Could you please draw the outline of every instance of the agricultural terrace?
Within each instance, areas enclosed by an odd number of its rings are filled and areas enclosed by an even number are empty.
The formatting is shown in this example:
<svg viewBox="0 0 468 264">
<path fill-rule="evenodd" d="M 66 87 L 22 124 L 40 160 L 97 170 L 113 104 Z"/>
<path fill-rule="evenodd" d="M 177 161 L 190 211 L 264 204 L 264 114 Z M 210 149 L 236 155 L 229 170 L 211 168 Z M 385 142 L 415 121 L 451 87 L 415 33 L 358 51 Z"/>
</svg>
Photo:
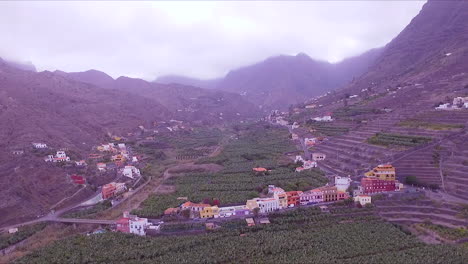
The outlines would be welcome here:
<svg viewBox="0 0 468 264">
<path fill-rule="evenodd" d="M 22 241 L 45 228 L 46 224 L 44 223 L 39 223 L 41 224 L 36 224 L 32 225 L 24 226 L 18 228 L 18 232 L 11 234 L 5 232 L 5 233 L 0 234 L 0 249 L 3 249 Z"/>
<path fill-rule="evenodd" d="M 403 135 L 399 134 L 385 133 L 377 133 L 373 136 L 367 140 L 368 143 L 376 145 L 389 146 L 403 146 L 412 147 L 427 143 L 431 141 L 432 139 L 428 137 L 414 136 Z"/>
<path fill-rule="evenodd" d="M 267 189 L 267 185 L 272 184 L 282 187 L 287 191 L 294 190 L 304 190 L 325 185 L 327 180 L 319 169 L 314 169 L 298 173 L 294 172 L 295 167 L 291 159 L 287 163 L 283 161 L 284 153 L 297 150 L 289 138 L 287 129 L 272 126 L 262 123 L 247 128 L 245 127 L 237 128 L 237 136 L 232 138 L 224 147 L 221 153 L 214 157 L 201 159 L 198 163 L 214 163 L 223 166 L 222 170 L 216 173 L 204 172 L 178 174 L 167 180 L 165 184 L 176 185 L 175 193 L 167 195 L 154 195 L 141 204 L 141 208 L 133 211 L 137 215 L 145 217 L 159 217 L 166 208 L 176 206 L 182 203 L 177 197 L 186 197 L 193 202 L 200 202 L 206 199 L 218 199 L 222 205 L 244 203 L 248 199 L 261 196 Z M 271 171 L 261 175 L 255 175 L 251 169 L 255 167 L 265 167 Z"/>
<path fill-rule="evenodd" d="M 143 237 L 119 233 L 108 233 L 89 236 L 80 235 L 59 241 L 18 260 L 16 263 L 125 263 L 129 262 L 148 263 L 315 263 L 377 263 L 381 264 L 406 263 L 436 263 L 464 263 L 468 257 L 468 248 L 462 245 L 427 245 L 393 225 L 382 221 L 373 213 L 372 209 L 358 209 L 354 212 L 336 210 L 330 213 L 321 213 L 316 207 L 272 214 L 270 218 L 271 224 L 247 227 L 244 220 L 223 223 L 221 229 L 198 235 Z M 191 225 L 196 229 L 200 227 Z"/>
<path fill-rule="evenodd" d="M 439 123 L 423 121 L 411 119 L 403 121 L 402 121 L 398 124 L 399 126 L 413 128 L 431 130 L 446 130 L 459 129 L 464 128 L 464 125 L 460 124 Z"/>
</svg>

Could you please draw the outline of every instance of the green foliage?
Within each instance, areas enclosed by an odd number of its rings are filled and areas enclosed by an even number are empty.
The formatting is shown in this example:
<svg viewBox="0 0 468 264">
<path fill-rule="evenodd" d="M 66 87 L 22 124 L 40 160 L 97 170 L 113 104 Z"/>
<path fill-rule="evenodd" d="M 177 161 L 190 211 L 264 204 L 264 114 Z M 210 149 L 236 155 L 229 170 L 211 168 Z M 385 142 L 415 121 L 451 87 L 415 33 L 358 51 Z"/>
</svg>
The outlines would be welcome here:
<svg viewBox="0 0 468 264">
<path fill-rule="evenodd" d="M 414 136 L 386 133 L 376 133 L 374 136 L 370 137 L 367 141 L 368 143 L 376 145 L 391 146 L 407 146 L 411 147 L 430 142 L 432 139 L 428 137 Z"/>
<path fill-rule="evenodd" d="M 287 138 L 289 132 L 285 129 L 276 127 L 266 127 L 262 125 L 253 125 L 247 130 L 241 130 L 238 139 L 233 139 L 224 146 L 223 151 L 216 157 L 203 159 L 202 163 L 216 163 L 224 166 L 224 170 L 214 173 L 203 172 L 199 173 L 189 173 L 179 176 L 175 176 L 166 181 L 166 183 L 176 186 L 176 192 L 170 195 L 158 196 L 152 196 L 142 204 L 141 209 L 135 210 L 134 213 L 150 217 L 159 217 L 166 208 L 176 206 L 176 196 L 188 197 L 190 201 L 199 202 L 208 197 L 217 197 L 222 204 L 245 203 L 246 200 L 256 197 L 267 185 L 272 184 L 283 187 L 287 190 L 304 190 L 325 185 L 327 181 L 323 172 L 317 169 L 308 170 L 298 173 L 287 167 L 279 167 L 278 160 L 285 153 L 296 149 L 292 142 Z M 264 167 L 273 170 L 263 175 L 255 175 L 251 169 L 255 167 Z"/>
<path fill-rule="evenodd" d="M 439 225 L 437 225 L 430 223 L 424 223 L 420 225 L 425 228 L 430 229 L 434 231 L 442 237 L 451 240 L 457 240 L 465 238 L 468 238 L 468 230 L 464 228 L 451 228 Z"/>
<path fill-rule="evenodd" d="M 401 121 L 398 125 L 400 126 L 414 128 L 420 129 L 435 130 L 447 130 L 463 128 L 465 126 L 461 124 L 457 124 L 439 123 L 429 122 L 411 119 L 403 121 Z"/>
<path fill-rule="evenodd" d="M 75 236 L 55 243 L 18 260 L 17 263 L 150 263 L 331 263 L 335 264 L 366 263 L 435 263 L 461 263 L 468 258 L 468 249 L 453 245 L 426 245 L 392 225 L 381 221 L 372 214 L 372 209 L 355 209 L 365 215 L 353 216 L 341 216 L 344 214 L 322 214 L 316 207 L 272 214 L 269 218 L 272 224 L 247 227 L 245 222 L 237 220 L 231 223 L 223 223 L 221 229 L 197 235 L 148 237 L 142 237 L 117 233 L 108 233 L 97 236 Z M 167 232 L 202 229 L 202 224 L 175 224 L 164 228 Z"/>
<path fill-rule="evenodd" d="M 46 224 L 44 223 L 39 223 L 41 224 L 30 225 L 22 227 L 19 227 L 19 231 L 13 234 L 1 234 L 0 237 L 0 249 L 3 249 L 15 244 L 31 236 L 37 232 L 40 231 L 45 228 Z"/>
<path fill-rule="evenodd" d="M 332 123 L 318 122 L 311 120 L 307 121 L 307 126 L 322 135 L 329 136 L 338 136 L 347 133 L 349 130 L 349 128 L 337 126 Z"/>
<path fill-rule="evenodd" d="M 63 217 L 68 218 L 85 218 L 89 217 L 89 216 L 105 210 L 112 207 L 111 201 L 107 200 L 100 202 L 92 207 L 77 211 L 68 213 L 64 215 L 63 216 Z"/>
</svg>

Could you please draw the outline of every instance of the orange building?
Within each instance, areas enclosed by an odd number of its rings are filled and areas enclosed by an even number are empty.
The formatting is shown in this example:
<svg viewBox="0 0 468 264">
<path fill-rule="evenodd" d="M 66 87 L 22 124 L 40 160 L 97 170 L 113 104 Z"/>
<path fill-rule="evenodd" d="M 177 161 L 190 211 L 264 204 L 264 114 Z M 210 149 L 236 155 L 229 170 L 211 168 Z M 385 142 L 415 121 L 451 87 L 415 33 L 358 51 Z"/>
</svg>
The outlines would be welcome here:
<svg viewBox="0 0 468 264">
<path fill-rule="evenodd" d="M 111 198 L 114 194 L 116 190 L 116 185 L 111 183 L 109 184 L 107 184 L 102 187 L 102 198 L 105 199 Z"/>
<path fill-rule="evenodd" d="M 289 191 L 291 192 L 286 192 L 287 198 L 287 202 L 288 206 L 296 206 L 300 205 L 300 195 L 304 192 L 300 191 Z"/>
<path fill-rule="evenodd" d="M 374 177 L 383 180 L 396 180 L 396 175 L 395 168 L 390 164 L 383 164 L 379 165 L 372 170 L 366 173 L 365 174 L 366 177 Z"/>
</svg>

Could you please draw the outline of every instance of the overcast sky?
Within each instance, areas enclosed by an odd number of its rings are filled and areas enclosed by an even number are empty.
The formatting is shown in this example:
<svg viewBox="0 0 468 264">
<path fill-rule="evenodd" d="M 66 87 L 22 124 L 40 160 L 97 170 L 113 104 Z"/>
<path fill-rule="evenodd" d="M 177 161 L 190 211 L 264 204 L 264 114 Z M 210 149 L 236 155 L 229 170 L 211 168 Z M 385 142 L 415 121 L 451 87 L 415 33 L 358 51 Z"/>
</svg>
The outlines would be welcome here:
<svg viewBox="0 0 468 264">
<path fill-rule="evenodd" d="M 201 78 L 212 78 L 222 76 L 232 69 L 260 61 L 270 56 L 285 54 L 294 55 L 303 51 L 313 58 L 334 62 L 386 44 L 400 32 L 420 10 L 425 1 L 312 1 L 308 2 L 276 1 L 235 2 L 231 1 L 185 2 L 133 2 L 129 1 L 109 2 L 69 2 L 61 1 L 39 2 L 2 2 L 0 4 L 0 57 L 22 61 L 32 61 L 39 70 L 83 71 L 90 69 L 99 69 L 115 77 L 122 75 L 152 80 L 161 75 L 175 74 Z"/>
</svg>

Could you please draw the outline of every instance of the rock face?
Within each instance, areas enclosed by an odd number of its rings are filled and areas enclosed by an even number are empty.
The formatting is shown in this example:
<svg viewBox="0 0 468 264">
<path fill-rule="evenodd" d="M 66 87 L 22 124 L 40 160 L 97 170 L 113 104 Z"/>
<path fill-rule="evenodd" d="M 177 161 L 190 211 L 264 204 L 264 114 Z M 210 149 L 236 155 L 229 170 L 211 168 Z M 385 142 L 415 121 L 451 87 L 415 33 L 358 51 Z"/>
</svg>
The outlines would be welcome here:
<svg viewBox="0 0 468 264">
<path fill-rule="evenodd" d="M 466 24 L 468 17 L 468 3 L 464 1 L 430 1 L 424 5 L 420 12 L 402 32 L 386 46 L 384 51 L 374 64 L 369 70 L 354 82 L 349 85 L 348 91 L 356 92 L 363 88 L 372 87 L 382 90 L 388 86 L 392 87 L 407 82 L 429 82 L 449 78 L 458 74 L 466 74 L 466 69 L 468 65 L 468 48 L 466 44 L 468 40 L 468 28 Z"/>
</svg>

